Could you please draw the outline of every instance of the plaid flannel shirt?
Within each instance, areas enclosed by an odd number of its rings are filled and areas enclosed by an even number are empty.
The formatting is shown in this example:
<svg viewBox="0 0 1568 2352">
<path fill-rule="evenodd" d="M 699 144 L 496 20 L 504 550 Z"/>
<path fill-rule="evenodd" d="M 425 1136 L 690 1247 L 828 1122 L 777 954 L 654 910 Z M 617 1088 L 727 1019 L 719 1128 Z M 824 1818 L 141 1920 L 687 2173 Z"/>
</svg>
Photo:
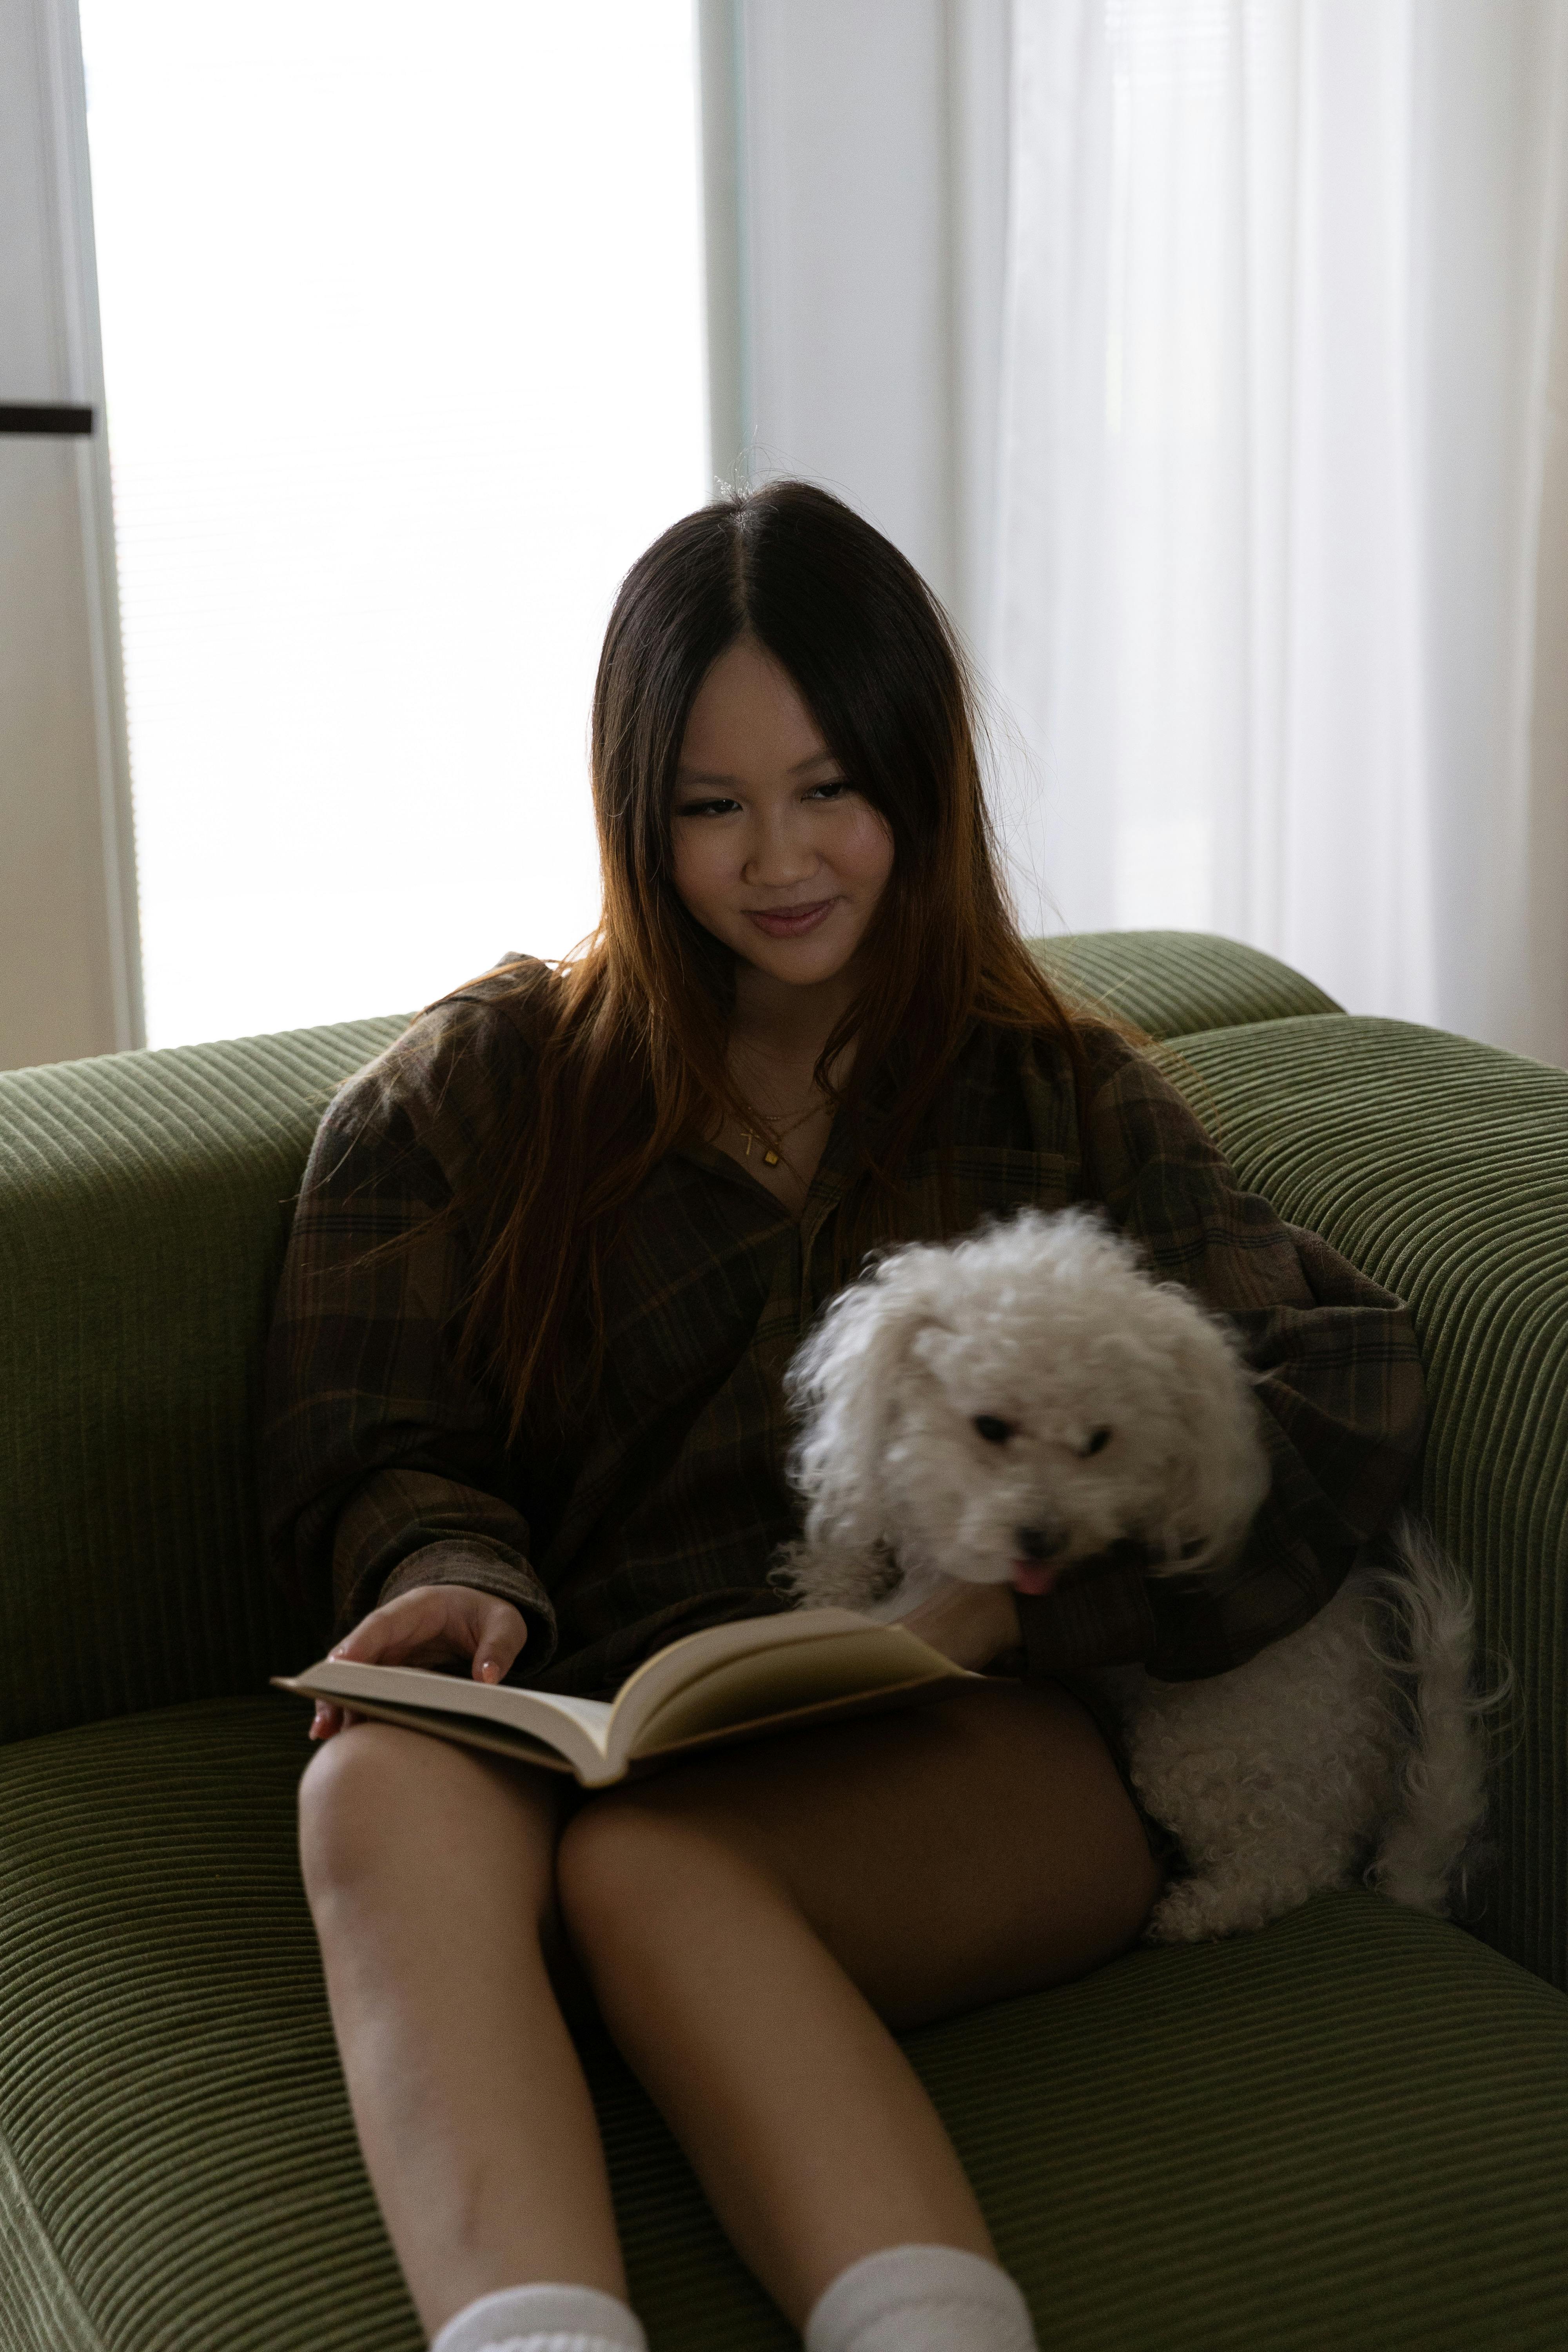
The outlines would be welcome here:
<svg viewBox="0 0 1568 2352">
<path fill-rule="evenodd" d="M 658 1162 L 635 1200 L 605 1274 L 605 1346 L 601 1375 L 574 1418 L 509 1446 L 502 1404 L 457 1348 L 474 1265 L 497 1210 L 489 1150 L 500 1114 L 528 1085 L 527 962 L 478 984 L 426 1012 L 331 1104 L 310 1158 L 292 1228 L 269 1345 L 263 1467 L 268 1542 L 283 1577 L 340 1635 L 375 1605 L 426 1582 L 472 1585 L 516 1603 L 530 1631 L 510 1680 L 585 1695 L 609 1695 L 652 1650 L 698 1627 L 786 1605 L 764 1580 L 773 1554 L 799 1527 L 784 1465 L 791 1435 L 781 1377 L 835 1287 L 835 1224 L 857 1161 L 847 1115 L 837 1120 L 798 1223 L 739 1162 L 697 1139 Z M 1026 1674 L 1047 1677 L 1134 1659 L 1172 1681 L 1224 1672 L 1309 1620 L 1336 1591 L 1361 1546 L 1386 1524 L 1405 1486 L 1424 1429 L 1424 1389 L 1414 1331 L 1404 1308 L 1310 1232 L 1287 1226 L 1237 1183 L 1188 1104 L 1149 1059 L 1108 1031 L 1089 1032 L 1088 1151 L 1066 1058 L 1052 1038 L 977 1028 L 951 1076 L 942 1122 L 957 1232 L 1027 1202 L 1051 1211 L 1092 1195 L 1142 1247 L 1156 1276 L 1179 1279 L 1233 1322 L 1256 1378 L 1273 1486 L 1224 1589 L 1194 1589 L 1121 1550 L 1041 1597 L 1019 1596 Z M 940 1150 L 933 1132 L 905 1161 L 897 1211 L 903 1238 L 942 1233 Z"/>
</svg>

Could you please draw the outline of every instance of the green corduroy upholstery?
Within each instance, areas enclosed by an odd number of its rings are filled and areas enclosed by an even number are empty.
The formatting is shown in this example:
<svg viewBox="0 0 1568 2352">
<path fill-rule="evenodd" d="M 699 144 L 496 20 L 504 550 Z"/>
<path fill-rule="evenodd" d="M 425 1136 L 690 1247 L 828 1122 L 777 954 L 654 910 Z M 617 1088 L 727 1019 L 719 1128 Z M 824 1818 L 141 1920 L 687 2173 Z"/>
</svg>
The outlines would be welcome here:
<svg viewBox="0 0 1568 2352">
<path fill-rule="evenodd" d="M 1076 998 L 1121 1019 L 1154 1039 L 1169 1039 L 1212 1029 L 1340 1011 L 1334 1000 L 1292 968 L 1252 947 L 1217 936 L 1181 931 L 1072 933 L 1033 941 L 1038 960 Z"/>
<path fill-rule="evenodd" d="M 1568 2339 L 1568 2285 L 1561 2220 L 1568 2206 L 1568 2000 L 1470 1937 L 1366 1894 L 1323 1899 L 1261 1935 L 1184 1949 L 1138 1952 L 1079 1982 L 908 2037 L 1050 2352 L 1545 2352 Z M 291 1797 L 303 1750 L 304 1710 L 268 1696 L 132 1717 L 0 1749 L 0 2344 L 25 2352 L 414 2352 L 421 2341 L 358 2161 L 294 1856 Z M 656 2352 L 782 2352 L 795 2340 L 730 2252 L 663 2126 L 611 2053 L 587 2044 L 636 2300 Z"/>
<path fill-rule="evenodd" d="M 119 1055 L 0 1076 L 0 1740 L 174 1701 L 258 1687 L 269 1673 L 318 1654 L 314 1634 L 295 1623 L 262 1565 L 253 1455 L 261 1346 L 299 1180 L 316 1125 L 334 1088 L 398 1032 L 402 1022 L 385 1019 L 230 1044 Z"/>
<path fill-rule="evenodd" d="M 1501 1869 L 1479 1930 L 1518 1960 L 1568 1990 L 1568 1073 L 1440 1033 L 1392 1022 L 1335 1016 L 1280 1021 L 1178 1040 L 1167 1066 L 1215 1130 L 1236 1171 L 1288 1220 L 1310 1226 L 1413 1308 L 1432 1400 L 1419 1501 L 1438 1538 L 1472 1582 L 1482 1645 L 1512 1664 L 1520 1682 L 1493 1734 Z"/>
<path fill-rule="evenodd" d="M 1347 1018 L 1300 977 L 1229 942 L 1156 933 L 1049 942 L 1055 968 L 1171 1048 L 1168 1061 L 1247 1181 L 1412 1301 L 1435 1386 L 1423 1500 L 1477 1586 L 1484 1638 L 1521 1672 L 1499 1775 L 1501 1872 L 1475 1935 L 1363 1895 L 1324 1898 L 1263 1934 L 1191 1950 L 1139 1952 L 1081 1982 L 910 2036 L 908 2047 L 948 2120 L 1006 2262 L 1032 2298 L 1043 2343 L 1075 2352 L 1553 2348 L 1568 2339 L 1567 2017 L 1564 1945 L 1568 1076 L 1428 1032 Z M 274 1695 L 238 1696 L 313 1643 L 267 1585 L 255 1526 L 251 1433 L 260 1342 L 292 1193 L 316 1118 L 332 1087 L 397 1031 L 393 1021 L 0 1076 L 0 2352 L 416 2352 L 419 2338 L 355 2152 L 294 1854 L 291 1792 L 304 1757 L 304 1711 Z M 727 2249 L 658 2120 L 609 2051 L 588 2048 L 633 2280 L 655 2352 L 768 2352 L 793 2339 Z"/>
</svg>

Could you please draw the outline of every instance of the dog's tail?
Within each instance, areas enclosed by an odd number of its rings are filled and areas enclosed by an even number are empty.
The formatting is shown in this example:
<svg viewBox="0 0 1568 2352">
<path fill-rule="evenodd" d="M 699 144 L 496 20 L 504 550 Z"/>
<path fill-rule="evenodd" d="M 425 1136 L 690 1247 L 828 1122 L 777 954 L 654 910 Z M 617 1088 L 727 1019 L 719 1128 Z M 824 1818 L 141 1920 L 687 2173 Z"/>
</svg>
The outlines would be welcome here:
<svg viewBox="0 0 1568 2352">
<path fill-rule="evenodd" d="M 1400 1903 L 1442 1916 L 1449 1916 L 1451 1895 L 1467 1903 L 1472 1880 L 1493 1854 L 1481 1838 L 1488 1810 L 1486 1741 L 1481 1718 L 1500 1706 L 1514 1684 L 1511 1666 L 1490 1692 L 1474 1688 L 1475 1604 L 1463 1580 L 1419 1523 L 1405 1515 L 1392 1530 L 1393 1564 L 1373 1580 L 1403 1629 L 1405 1656 L 1378 1655 L 1406 1693 L 1410 1720 L 1397 1807 L 1363 1880 Z"/>
</svg>

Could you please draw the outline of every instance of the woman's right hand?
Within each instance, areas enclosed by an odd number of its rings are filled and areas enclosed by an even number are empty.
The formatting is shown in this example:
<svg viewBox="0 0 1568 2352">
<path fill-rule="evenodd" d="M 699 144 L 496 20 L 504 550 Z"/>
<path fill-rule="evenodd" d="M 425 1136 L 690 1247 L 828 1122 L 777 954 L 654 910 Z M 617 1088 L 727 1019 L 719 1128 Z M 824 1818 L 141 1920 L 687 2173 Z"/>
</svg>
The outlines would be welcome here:
<svg viewBox="0 0 1568 2352">
<path fill-rule="evenodd" d="M 527 1637 L 526 1621 L 512 1603 L 479 1590 L 452 1583 L 415 1587 L 369 1613 L 329 1654 L 335 1660 L 441 1668 L 456 1662 L 470 1662 L 473 1679 L 498 1683 L 513 1664 Z M 351 1710 L 318 1701 L 309 1734 L 312 1740 L 324 1740 L 355 1719 Z"/>
</svg>

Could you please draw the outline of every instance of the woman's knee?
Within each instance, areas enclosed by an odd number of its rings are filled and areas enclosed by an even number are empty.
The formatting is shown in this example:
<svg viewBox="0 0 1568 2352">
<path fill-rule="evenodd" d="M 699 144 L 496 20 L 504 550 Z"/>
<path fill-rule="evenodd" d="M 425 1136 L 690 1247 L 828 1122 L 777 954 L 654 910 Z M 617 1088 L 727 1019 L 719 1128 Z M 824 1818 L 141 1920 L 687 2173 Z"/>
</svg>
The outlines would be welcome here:
<svg viewBox="0 0 1568 2352">
<path fill-rule="evenodd" d="M 347 1885 L 363 1874 L 399 1821 L 420 1810 L 424 1760 L 417 1750 L 434 1744 L 416 1734 L 374 1722 L 342 1729 L 315 1752 L 302 1775 L 299 1794 L 300 1850 L 303 1877 L 311 1901 Z"/>
<path fill-rule="evenodd" d="M 468 1855 L 476 1866 L 489 1866 L 498 1860 L 539 1878 L 542 1903 L 548 1900 L 559 1799 L 553 1784 L 541 1791 L 531 1786 L 532 1777 L 512 1773 L 457 1745 L 385 1724 L 365 1721 L 340 1731 L 319 1749 L 302 1775 L 299 1797 L 300 1860 L 306 1890 L 313 1908 L 367 1885 L 384 1885 L 392 1877 L 449 1870 Z"/>
</svg>

